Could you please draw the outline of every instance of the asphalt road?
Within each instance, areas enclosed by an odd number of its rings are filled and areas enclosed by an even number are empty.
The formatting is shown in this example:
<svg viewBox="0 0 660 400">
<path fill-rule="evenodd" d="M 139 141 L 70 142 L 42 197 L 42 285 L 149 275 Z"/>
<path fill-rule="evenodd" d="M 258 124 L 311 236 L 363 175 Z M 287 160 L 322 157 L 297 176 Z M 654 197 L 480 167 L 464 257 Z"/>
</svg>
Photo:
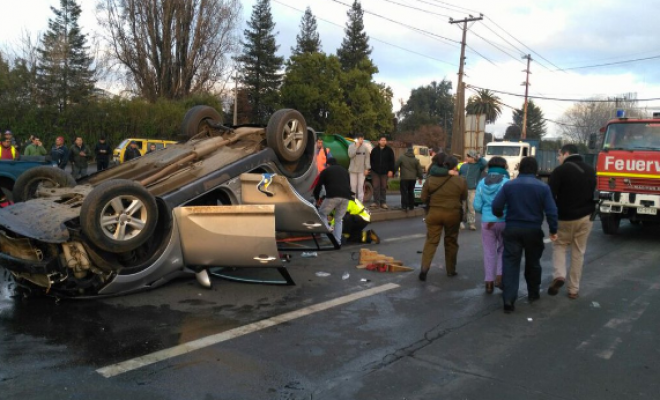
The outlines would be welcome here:
<svg viewBox="0 0 660 400">
<path fill-rule="evenodd" d="M 543 294 L 540 301 L 528 305 L 523 287 L 514 314 L 503 314 L 499 293 L 484 294 L 480 232 L 461 231 L 458 276 L 448 279 L 442 269 L 442 250 L 437 254 L 426 284 L 417 280 L 425 229 L 420 217 L 374 224 L 384 243 L 366 247 L 401 260 L 416 271 L 407 273 L 379 273 L 356 269 L 359 246 L 345 246 L 341 251 L 320 253 L 316 258 L 293 257 L 288 269 L 298 285 L 286 287 L 242 284 L 216 279 L 212 290 L 201 289 L 194 280 L 180 280 L 149 292 L 98 301 L 56 301 L 50 298 L 14 298 L 6 283 L 0 286 L 0 399 L 387 399 L 563 399 L 657 399 L 660 392 L 660 317 L 660 276 L 658 272 L 660 228 L 623 225 L 618 236 L 605 236 L 597 223 L 590 238 L 579 300 L 569 300 L 564 289 L 555 298 Z M 543 290 L 551 281 L 551 244 L 543 255 Z M 194 344 L 200 344 L 196 350 L 185 352 Z"/>
</svg>

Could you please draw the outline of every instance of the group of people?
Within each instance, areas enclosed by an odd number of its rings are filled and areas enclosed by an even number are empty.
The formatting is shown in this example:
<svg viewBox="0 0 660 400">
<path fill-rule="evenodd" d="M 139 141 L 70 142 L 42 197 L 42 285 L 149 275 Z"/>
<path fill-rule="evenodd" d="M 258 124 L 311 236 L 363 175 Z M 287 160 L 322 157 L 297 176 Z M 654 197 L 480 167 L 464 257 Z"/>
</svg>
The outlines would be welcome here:
<svg viewBox="0 0 660 400">
<path fill-rule="evenodd" d="M 76 137 L 70 149 L 66 146 L 64 137 L 60 136 L 56 138 L 55 144 L 50 151 L 52 165 L 64 170 L 69 163 L 71 164 L 71 171 L 74 178 L 77 179 L 87 175 L 88 164 L 92 157 L 92 152 L 80 136 Z M 105 137 L 100 137 L 94 149 L 94 153 L 97 164 L 97 171 L 108 169 L 112 150 L 111 146 L 106 142 Z"/>
<path fill-rule="evenodd" d="M 1 148 L 0 159 L 5 160 L 16 160 L 22 155 L 27 157 L 32 156 L 39 156 L 44 157 L 50 155 L 52 165 L 64 169 L 70 163 L 73 177 L 77 179 L 87 175 L 87 170 L 89 162 L 92 157 L 92 152 L 84 142 L 81 136 L 76 137 L 69 150 L 66 146 L 64 136 L 57 137 L 54 144 L 48 152 L 40 138 L 34 135 L 30 136 L 27 144 L 23 150 L 17 143 L 11 131 L 6 131 L 1 142 Z M 110 157 L 112 153 L 112 149 L 106 141 L 104 137 L 100 137 L 95 147 L 94 152 L 98 171 L 109 168 Z"/>
<path fill-rule="evenodd" d="M 421 194 L 421 202 L 428 202 L 429 210 L 425 220 L 427 227 L 427 236 L 423 251 L 419 280 L 425 281 L 442 234 L 444 230 L 445 265 L 447 276 L 457 276 L 458 237 L 462 222 L 463 202 L 468 202 L 467 219 L 470 229 L 476 230 L 474 212 L 482 215 L 481 220 L 485 291 L 492 294 L 495 287 L 502 290 L 503 308 L 506 313 L 513 313 L 518 295 L 521 260 L 525 258 L 524 271 L 529 303 L 539 300 L 542 268 L 540 262 L 545 247 L 542 226 L 545 217 L 548 224 L 550 239 L 553 244 L 553 280 L 546 293 L 554 297 L 567 282 L 568 298 L 578 299 L 584 258 L 588 237 L 592 228 L 592 216 L 596 210 L 593 195 L 596 185 L 595 169 L 583 161 L 575 144 L 566 144 L 557 153 L 561 164 L 552 172 L 547 185 L 537 178 L 538 164 L 534 157 L 525 157 L 520 161 L 518 177 L 510 181 L 505 158 L 494 156 L 487 163 L 472 152 L 468 152 L 467 161 L 457 173 L 456 168 L 458 161 L 455 157 L 439 154 L 435 156 Z M 567 276 L 567 252 L 571 252 L 570 271 Z M 488 173 L 482 178 L 481 173 L 486 167 Z"/>
</svg>

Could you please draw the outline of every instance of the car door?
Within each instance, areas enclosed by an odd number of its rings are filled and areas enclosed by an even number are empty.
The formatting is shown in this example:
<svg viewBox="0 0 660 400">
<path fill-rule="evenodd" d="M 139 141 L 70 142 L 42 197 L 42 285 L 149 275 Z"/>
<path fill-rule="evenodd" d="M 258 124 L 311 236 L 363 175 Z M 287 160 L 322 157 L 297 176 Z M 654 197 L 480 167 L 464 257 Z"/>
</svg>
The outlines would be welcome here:
<svg viewBox="0 0 660 400">
<path fill-rule="evenodd" d="M 280 266 L 281 262 L 275 238 L 275 214 L 273 205 L 235 205 L 231 206 L 198 206 L 178 207 L 173 210 L 179 229 L 182 251 L 185 265 L 200 267 L 257 267 Z"/>
</svg>

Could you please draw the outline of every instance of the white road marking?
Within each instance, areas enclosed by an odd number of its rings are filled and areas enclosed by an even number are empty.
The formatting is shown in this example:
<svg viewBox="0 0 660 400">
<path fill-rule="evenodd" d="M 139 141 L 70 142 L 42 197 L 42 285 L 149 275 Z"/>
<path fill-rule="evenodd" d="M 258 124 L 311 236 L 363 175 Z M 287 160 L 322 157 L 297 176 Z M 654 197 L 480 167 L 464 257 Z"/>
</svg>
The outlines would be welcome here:
<svg viewBox="0 0 660 400">
<path fill-rule="evenodd" d="M 385 243 L 392 242 L 398 242 L 404 240 L 417 239 L 426 237 L 426 233 L 422 233 L 424 234 L 417 234 L 402 236 L 394 238 L 390 238 L 382 240 L 381 242 Z"/>
<path fill-rule="evenodd" d="M 398 288 L 399 284 L 389 283 L 383 285 L 317 304 L 312 305 L 304 308 L 250 324 L 169 348 L 129 360 L 97 369 L 98 373 L 107 378 L 115 376 L 152 364 L 197 350 L 242 336 L 287 322 L 322 311 L 341 305 L 349 303 L 393 289 Z"/>
</svg>

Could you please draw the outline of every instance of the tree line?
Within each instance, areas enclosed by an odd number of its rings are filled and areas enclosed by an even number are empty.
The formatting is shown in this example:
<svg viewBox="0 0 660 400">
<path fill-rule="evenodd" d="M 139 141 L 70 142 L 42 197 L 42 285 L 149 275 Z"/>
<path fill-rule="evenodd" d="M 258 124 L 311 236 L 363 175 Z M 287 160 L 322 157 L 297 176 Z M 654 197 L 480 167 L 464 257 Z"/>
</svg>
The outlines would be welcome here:
<svg viewBox="0 0 660 400">
<path fill-rule="evenodd" d="M 176 139 L 185 112 L 194 105 L 205 104 L 220 110 L 227 124 L 233 123 L 234 97 L 239 114 L 235 116 L 238 123 L 266 123 L 271 114 L 280 108 L 297 108 L 315 130 L 346 135 L 361 133 L 370 140 L 382 135 L 431 146 L 445 147 L 452 129 L 455 97 L 451 82 L 444 79 L 414 89 L 396 116 L 392 111 L 392 88 L 373 79 L 378 70 L 370 56 L 372 51 L 363 21 L 363 11 L 359 0 L 354 0 L 348 12 L 342 43 L 335 53 L 324 52 L 315 17 L 308 6 L 300 22 L 300 30 L 288 59 L 278 56 L 276 24 L 271 13 L 270 0 L 256 0 L 246 29 L 240 35 L 238 31 L 241 2 L 237 0 L 180 1 L 122 0 L 95 0 L 99 35 L 92 42 L 77 24 L 82 10 L 76 0 L 60 0 L 59 7 L 53 7 L 47 30 L 34 45 L 28 37 L 17 52 L 0 51 L 0 129 L 9 129 L 19 136 L 40 135 L 46 144 L 63 134 L 69 140 L 81 135 L 88 143 L 103 135 L 114 144 L 126 137 L 154 137 Z M 468 99 L 467 114 L 485 115 L 491 123 L 501 116 L 503 103 L 490 90 L 480 90 Z M 542 138 L 548 129 L 542 112 L 531 100 L 528 106 L 528 138 Z M 505 138 L 515 140 L 522 122 L 522 108 L 515 111 Z M 117 95 L 99 89 L 98 81 L 112 82 L 124 89 Z M 235 75 L 240 83 L 236 98 L 225 86 Z M 581 113 L 597 114 L 595 109 L 576 109 L 565 118 L 579 119 Z M 584 140 L 584 136 L 567 129 L 566 137 Z"/>
</svg>

